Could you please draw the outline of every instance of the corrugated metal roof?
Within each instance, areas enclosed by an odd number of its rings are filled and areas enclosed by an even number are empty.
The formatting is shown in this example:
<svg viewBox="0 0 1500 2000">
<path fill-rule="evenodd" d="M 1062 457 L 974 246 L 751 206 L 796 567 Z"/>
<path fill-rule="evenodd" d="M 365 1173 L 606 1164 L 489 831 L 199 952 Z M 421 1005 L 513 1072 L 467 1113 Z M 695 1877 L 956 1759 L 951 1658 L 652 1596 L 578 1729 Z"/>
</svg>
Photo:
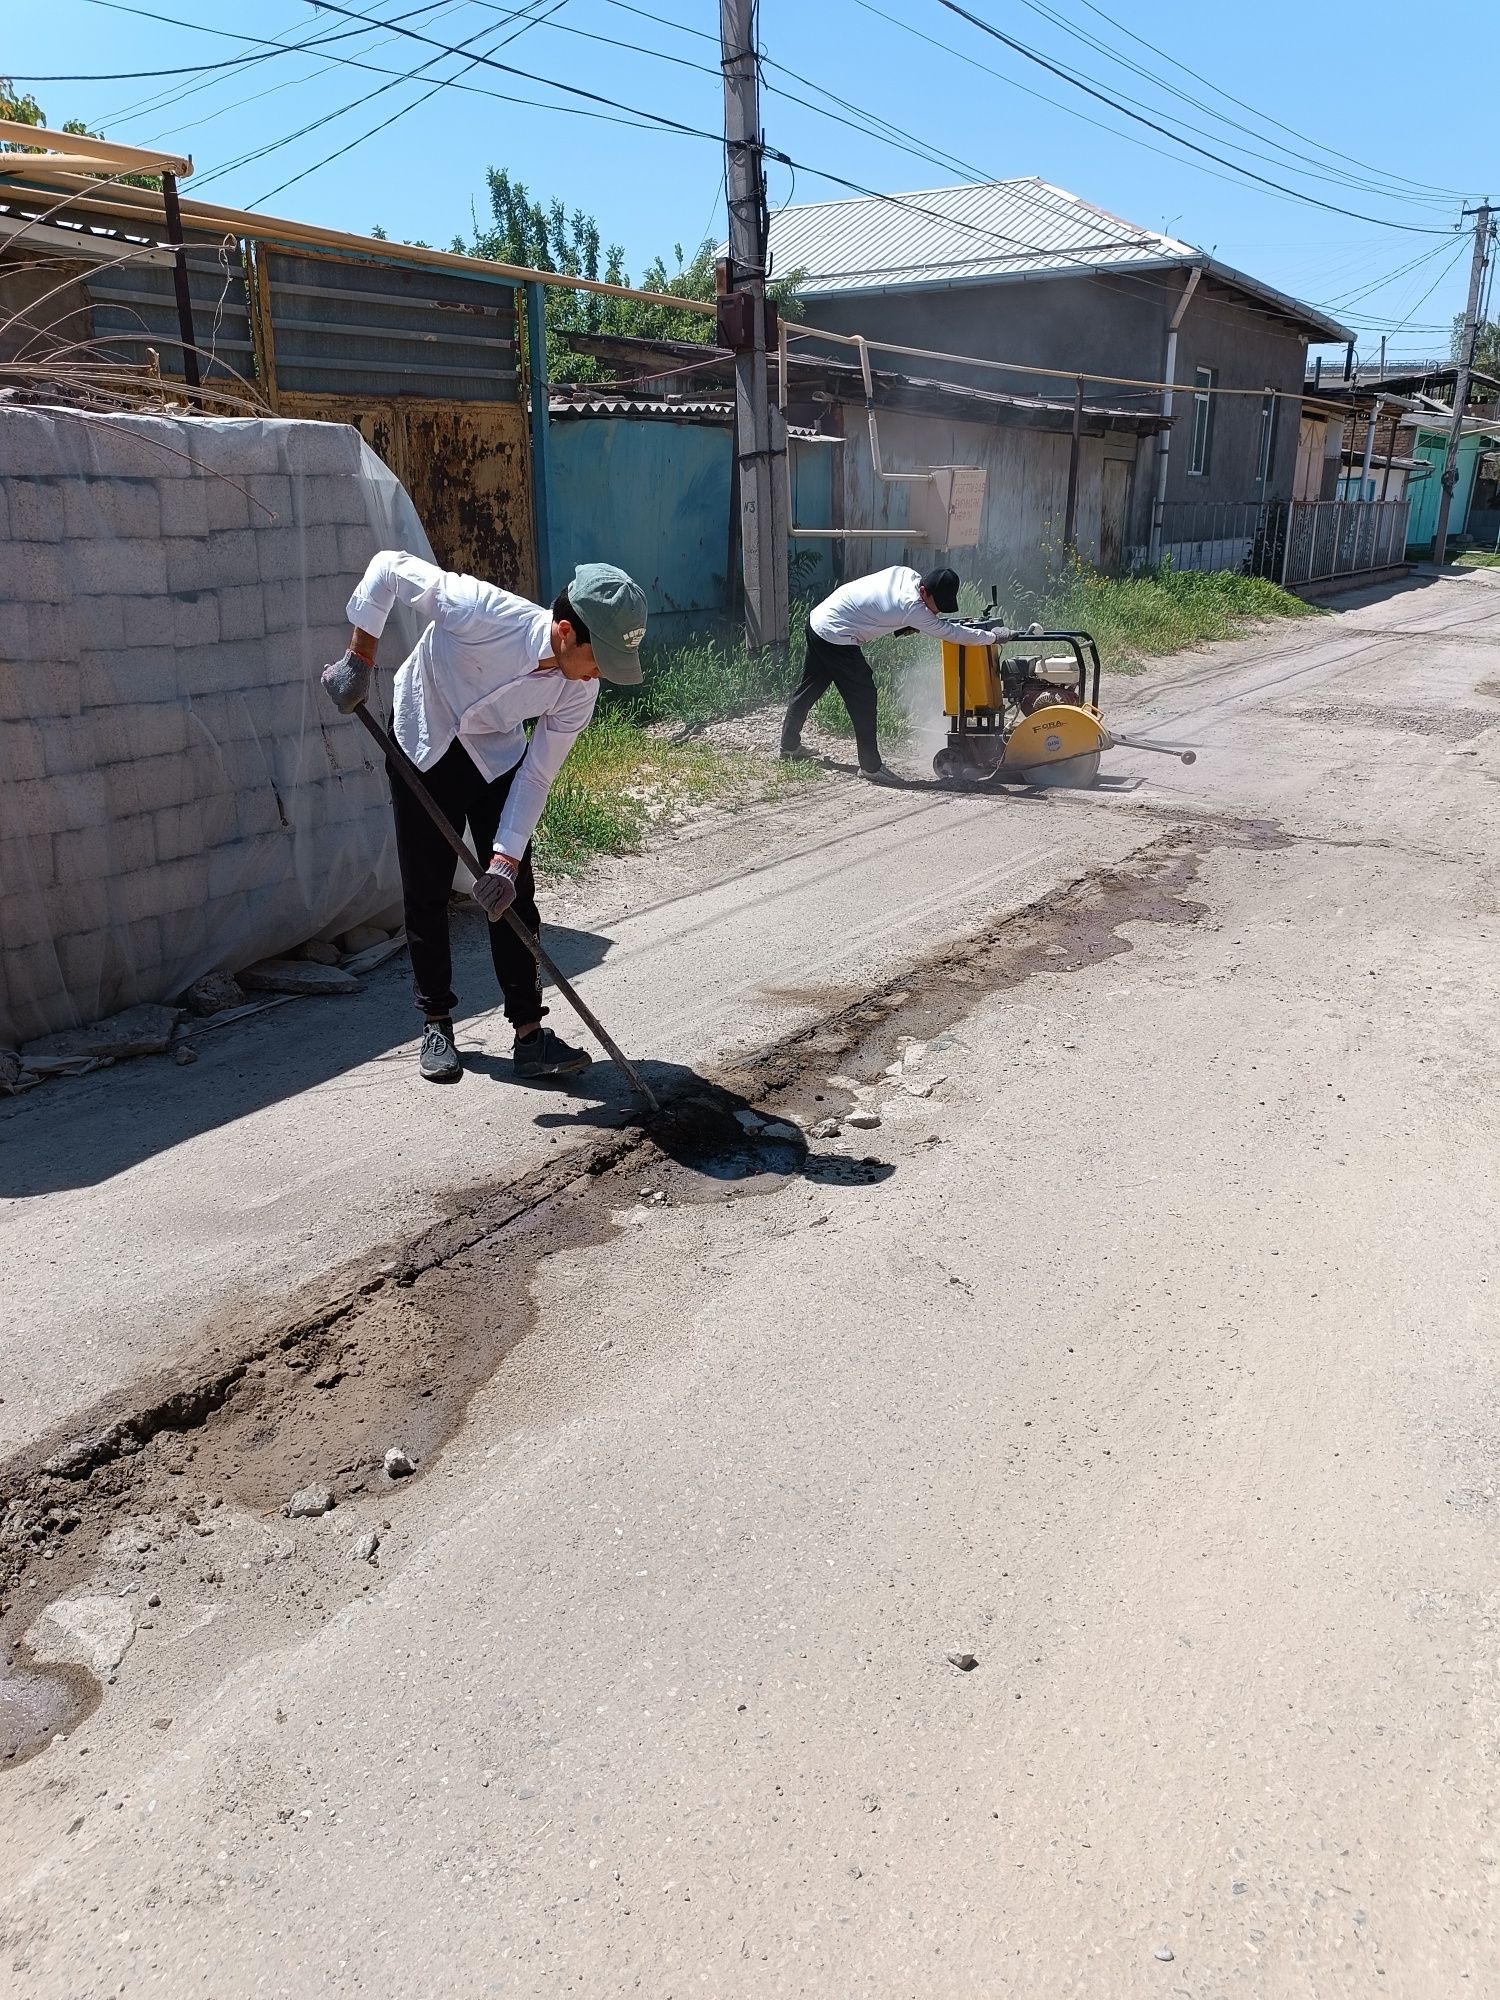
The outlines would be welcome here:
<svg viewBox="0 0 1500 2000">
<path fill-rule="evenodd" d="M 776 272 L 806 271 L 798 292 L 806 296 L 971 282 L 999 277 L 1194 260 L 1199 253 L 1187 244 L 1126 222 L 1053 185 L 1034 177 L 904 193 L 889 198 L 863 197 L 789 207 L 772 215 L 769 240 Z"/>
<path fill-rule="evenodd" d="M 1282 312 L 1318 338 L 1344 340 L 1349 331 L 1326 314 L 1214 259 L 1189 243 L 1130 223 L 1038 177 L 789 206 L 771 215 L 769 240 L 773 272 L 783 277 L 800 270 L 799 297 L 861 295 L 1114 271 L 1172 270 L 1199 264 L 1207 274 Z"/>
</svg>

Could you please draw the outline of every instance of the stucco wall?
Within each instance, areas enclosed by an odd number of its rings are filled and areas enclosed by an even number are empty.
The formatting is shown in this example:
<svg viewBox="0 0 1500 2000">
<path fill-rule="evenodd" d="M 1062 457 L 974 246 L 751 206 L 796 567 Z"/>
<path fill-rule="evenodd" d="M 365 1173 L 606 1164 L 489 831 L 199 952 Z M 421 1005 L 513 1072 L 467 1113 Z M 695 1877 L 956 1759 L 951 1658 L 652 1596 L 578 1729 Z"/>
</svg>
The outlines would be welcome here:
<svg viewBox="0 0 1500 2000">
<path fill-rule="evenodd" d="M 321 665 L 343 651 L 346 598 L 373 551 L 394 544 L 426 552 L 426 538 L 402 489 L 350 428 L 279 421 L 213 421 L 7 409 L 0 414 L 0 1042 L 14 1042 L 93 1020 L 139 1001 L 170 998 L 207 970 L 237 968 L 388 907 L 397 892 L 386 785 L 362 730 L 333 714 L 316 682 Z M 398 618 L 383 654 L 393 664 L 413 631 Z"/>
</svg>

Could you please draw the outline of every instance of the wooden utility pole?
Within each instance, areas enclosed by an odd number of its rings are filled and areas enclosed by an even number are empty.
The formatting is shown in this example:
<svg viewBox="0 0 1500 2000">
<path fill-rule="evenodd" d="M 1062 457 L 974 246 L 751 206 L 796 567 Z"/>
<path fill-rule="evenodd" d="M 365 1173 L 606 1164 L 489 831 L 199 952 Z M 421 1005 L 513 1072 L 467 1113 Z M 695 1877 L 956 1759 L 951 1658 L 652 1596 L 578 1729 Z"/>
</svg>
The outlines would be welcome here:
<svg viewBox="0 0 1500 2000">
<path fill-rule="evenodd" d="M 752 651 L 785 647 L 788 637 L 787 445 L 784 418 L 771 402 L 768 379 L 766 294 L 768 221 L 758 103 L 758 62 L 755 45 L 756 0 L 720 0 L 728 207 L 729 294 L 743 295 L 735 348 L 735 433 L 747 644 Z"/>
<path fill-rule="evenodd" d="M 1433 561 L 1438 565 L 1445 563 L 1451 501 L 1457 482 L 1457 459 L 1479 326 L 1480 302 L 1491 237 L 1491 210 L 1487 204 L 1477 209 L 1469 290 L 1453 395 L 1453 414 L 1441 477 L 1441 494 L 1434 538 Z"/>
</svg>

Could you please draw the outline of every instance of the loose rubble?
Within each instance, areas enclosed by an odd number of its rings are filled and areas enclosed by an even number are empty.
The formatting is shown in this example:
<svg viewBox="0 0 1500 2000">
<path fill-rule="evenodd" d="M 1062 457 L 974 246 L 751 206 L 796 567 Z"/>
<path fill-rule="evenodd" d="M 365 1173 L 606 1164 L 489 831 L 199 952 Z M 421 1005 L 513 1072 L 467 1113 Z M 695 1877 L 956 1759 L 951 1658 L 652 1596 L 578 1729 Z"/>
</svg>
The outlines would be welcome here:
<svg viewBox="0 0 1500 2000">
<path fill-rule="evenodd" d="M 311 1484 L 293 1494 L 284 1511 L 289 1518 L 315 1518 L 332 1510 L 336 1503 L 332 1487 L 320 1482 Z"/>
</svg>

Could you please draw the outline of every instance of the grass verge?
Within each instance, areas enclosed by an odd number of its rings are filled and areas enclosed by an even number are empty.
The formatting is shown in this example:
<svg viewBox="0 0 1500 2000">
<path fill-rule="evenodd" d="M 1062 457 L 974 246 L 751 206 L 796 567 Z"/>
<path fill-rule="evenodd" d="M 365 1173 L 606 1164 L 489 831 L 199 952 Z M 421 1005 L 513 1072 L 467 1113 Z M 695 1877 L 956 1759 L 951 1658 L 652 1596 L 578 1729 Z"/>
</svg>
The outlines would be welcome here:
<svg viewBox="0 0 1500 2000">
<path fill-rule="evenodd" d="M 653 827 L 674 822 L 690 809 L 709 803 L 773 798 L 805 786 L 817 776 L 805 767 L 768 766 L 764 759 L 699 742 L 672 742 L 652 733 L 617 708 L 602 706 L 574 745 L 552 789 L 534 842 L 537 866 L 551 873 L 574 873 L 596 854 L 637 852 Z"/>
<path fill-rule="evenodd" d="M 691 808 L 716 801 L 774 797 L 816 781 L 815 769 L 769 765 L 767 759 L 694 740 L 708 724 L 786 701 L 801 661 L 808 605 L 793 606 L 790 664 L 711 637 L 648 649 L 639 690 L 603 689 L 595 718 L 574 746 L 551 792 L 536 840 L 537 863 L 551 872 L 574 872 L 594 854 L 636 852 L 654 826 L 671 823 Z M 1264 580 L 1232 573 L 1154 572 L 1116 580 L 1077 564 L 1045 593 L 1015 592 L 1004 608 L 1014 624 L 1092 632 L 1107 671 L 1140 673 L 1144 659 L 1239 634 L 1257 621 L 1315 616 L 1315 609 Z M 892 745 L 908 737 L 913 721 L 911 690 L 931 674 L 934 640 L 920 635 L 877 642 L 867 649 L 877 681 L 881 738 Z M 817 724 L 845 739 L 853 734 L 843 702 L 831 691 L 813 712 Z M 961 609 L 980 614 L 980 594 L 966 590 Z"/>
</svg>

